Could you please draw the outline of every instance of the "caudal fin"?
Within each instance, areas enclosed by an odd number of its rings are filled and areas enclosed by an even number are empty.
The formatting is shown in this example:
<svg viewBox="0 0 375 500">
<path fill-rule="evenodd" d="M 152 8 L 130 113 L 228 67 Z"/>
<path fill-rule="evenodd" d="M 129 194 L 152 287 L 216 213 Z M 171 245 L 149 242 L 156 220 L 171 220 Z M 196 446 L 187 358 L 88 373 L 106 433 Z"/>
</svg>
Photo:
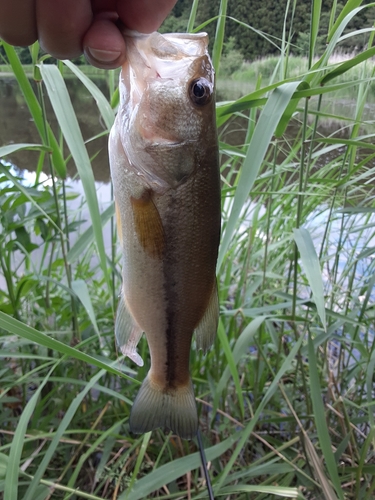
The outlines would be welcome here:
<svg viewBox="0 0 375 500">
<path fill-rule="evenodd" d="M 147 375 L 133 404 L 129 421 L 131 433 L 139 434 L 144 433 L 160 427 L 171 430 L 184 439 L 191 439 L 196 436 L 198 429 L 198 419 L 196 406 L 192 382 L 185 386 L 171 390 L 167 392 L 162 389 L 151 381 L 149 375 Z"/>
</svg>

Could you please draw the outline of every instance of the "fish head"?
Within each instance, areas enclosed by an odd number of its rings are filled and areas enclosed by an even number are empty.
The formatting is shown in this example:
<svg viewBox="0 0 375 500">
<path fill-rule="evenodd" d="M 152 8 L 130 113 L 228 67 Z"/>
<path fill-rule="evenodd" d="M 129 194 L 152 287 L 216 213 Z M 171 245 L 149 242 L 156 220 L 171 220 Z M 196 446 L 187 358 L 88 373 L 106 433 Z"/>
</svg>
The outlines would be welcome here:
<svg viewBox="0 0 375 500">
<path fill-rule="evenodd" d="M 166 34 L 154 33 L 146 35 L 126 31 L 127 60 L 122 69 L 120 80 L 120 104 L 117 119 L 117 128 L 121 138 L 121 142 L 131 166 L 155 191 L 163 191 L 184 182 L 192 175 L 199 164 L 200 148 L 206 148 L 211 137 L 216 137 L 214 87 L 214 70 L 207 51 L 208 37 L 206 33 L 192 34 Z"/>
</svg>

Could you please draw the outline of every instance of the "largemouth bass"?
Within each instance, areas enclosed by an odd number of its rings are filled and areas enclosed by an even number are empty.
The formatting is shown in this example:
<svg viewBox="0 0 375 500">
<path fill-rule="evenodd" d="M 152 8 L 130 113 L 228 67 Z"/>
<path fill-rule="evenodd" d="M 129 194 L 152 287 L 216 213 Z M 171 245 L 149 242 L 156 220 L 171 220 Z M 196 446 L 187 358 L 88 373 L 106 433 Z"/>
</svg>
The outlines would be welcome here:
<svg viewBox="0 0 375 500">
<path fill-rule="evenodd" d="M 215 271 L 220 234 L 220 182 L 217 135 L 215 120 L 214 71 L 207 50 L 207 34 L 158 34 L 145 35 L 126 31 L 127 60 L 122 69 L 119 86 L 120 102 L 118 113 L 110 135 L 109 146 L 110 165 L 115 197 L 118 231 L 123 253 L 123 285 L 115 323 L 115 334 L 121 352 L 140 366 L 144 363 L 135 349 L 144 331 L 150 348 L 151 368 L 135 399 L 130 416 L 130 431 L 141 433 L 160 427 L 171 430 L 183 438 L 190 439 L 196 435 L 198 427 L 197 409 L 189 369 L 189 360 L 192 338 L 195 331 L 197 348 L 206 351 L 212 343 L 216 334 L 219 311 Z"/>
</svg>

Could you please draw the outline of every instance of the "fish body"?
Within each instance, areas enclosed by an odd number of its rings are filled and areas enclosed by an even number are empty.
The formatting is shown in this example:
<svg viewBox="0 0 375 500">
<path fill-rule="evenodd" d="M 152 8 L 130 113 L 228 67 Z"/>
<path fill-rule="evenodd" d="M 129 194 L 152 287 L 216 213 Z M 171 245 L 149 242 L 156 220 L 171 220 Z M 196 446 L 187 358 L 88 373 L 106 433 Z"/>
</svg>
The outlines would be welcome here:
<svg viewBox="0 0 375 500">
<path fill-rule="evenodd" d="M 195 330 L 197 347 L 206 351 L 213 342 L 217 328 L 219 310 L 215 272 L 220 234 L 220 182 L 217 135 L 215 121 L 214 72 L 207 50 L 207 34 L 158 34 L 144 35 L 126 31 L 127 59 L 120 76 L 120 104 L 109 142 L 110 165 L 115 196 L 118 230 L 123 252 L 123 284 L 115 325 L 116 337 L 121 351 L 139 365 L 144 364 L 135 347 L 144 331 L 150 348 L 151 368 L 134 402 L 129 420 L 131 432 L 141 433 L 160 427 L 172 430 L 185 439 L 195 437 L 198 427 L 198 418 L 189 367 L 189 360 L 192 337 Z"/>
</svg>

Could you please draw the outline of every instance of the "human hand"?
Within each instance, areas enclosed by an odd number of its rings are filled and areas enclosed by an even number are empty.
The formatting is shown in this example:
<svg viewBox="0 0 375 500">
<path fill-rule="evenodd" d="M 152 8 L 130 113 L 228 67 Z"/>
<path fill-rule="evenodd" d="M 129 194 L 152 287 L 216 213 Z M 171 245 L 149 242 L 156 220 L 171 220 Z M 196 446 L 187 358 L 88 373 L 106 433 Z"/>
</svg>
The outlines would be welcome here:
<svg viewBox="0 0 375 500">
<path fill-rule="evenodd" d="M 30 45 L 38 39 L 41 46 L 46 52 L 59 59 L 71 59 L 79 56 L 83 53 L 91 64 L 99 68 L 112 69 L 121 66 L 125 59 L 125 44 L 123 36 L 115 23 L 119 19 L 127 28 L 136 30 L 140 32 L 149 33 L 159 28 L 161 24 L 173 7 L 177 0 L 0 0 L 0 37 L 9 44 L 22 46 Z"/>
</svg>

